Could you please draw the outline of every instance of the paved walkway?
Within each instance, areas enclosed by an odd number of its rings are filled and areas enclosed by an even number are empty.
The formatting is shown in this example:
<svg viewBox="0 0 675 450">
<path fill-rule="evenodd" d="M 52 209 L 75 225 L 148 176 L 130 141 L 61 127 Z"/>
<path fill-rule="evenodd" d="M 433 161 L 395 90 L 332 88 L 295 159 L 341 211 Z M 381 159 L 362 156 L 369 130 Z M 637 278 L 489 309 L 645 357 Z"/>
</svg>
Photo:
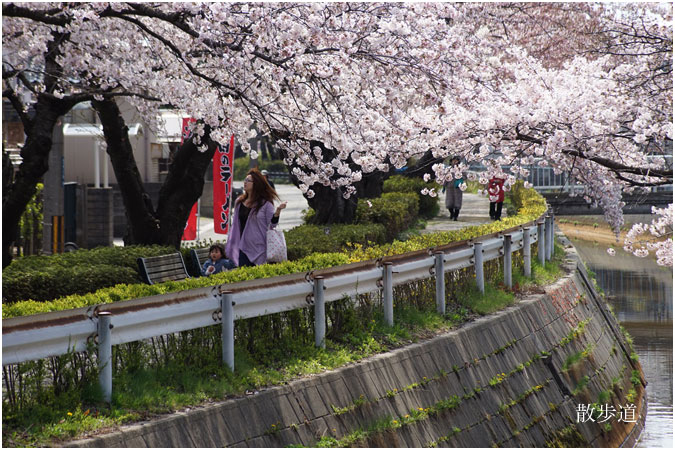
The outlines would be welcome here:
<svg viewBox="0 0 675 450">
<path fill-rule="evenodd" d="M 457 221 L 450 220 L 448 211 L 444 206 L 444 194 L 439 200 L 441 208 L 438 216 L 428 221 L 427 226 L 422 232 L 423 234 L 441 231 L 454 230 L 469 226 L 478 225 L 490 222 L 489 213 L 489 201 L 486 197 L 470 193 L 463 193 L 463 204 Z M 310 209 L 306 200 L 295 186 L 290 184 L 277 184 L 276 188 L 281 200 L 288 202 L 287 208 L 281 213 L 279 228 L 283 230 L 287 230 L 302 224 L 302 209 Z M 198 238 L 201 240 L 226 241 L 226 236 L 217 234 L 213 230 L 213 219 L 205 217 L 200 217 L 200 228 Z M 242 187 L 240 182 L 235 182 L 235 187 Z M 502 212 L 502 217 L 506 216 L 505 208 Z"/>
<path fill-rule="evenodd" d="M 441 231 L 446 231 L 460 229 L 468 226 L 479 225 L 491 222 L 489 215 L 489 201 L 487 197 L 476 194 L 468 193 L 463 193 L 462 206 L 457 221 L 451 220 L 449 212 L 444 205 L 444 193 L 439 200 L 441 209 L 438 215 L 427 222 L 427 227 L 422 232 L 423 234 Z M 506 217 L 506 210 L 502 209 L 502 217 Z"/>
</svg>

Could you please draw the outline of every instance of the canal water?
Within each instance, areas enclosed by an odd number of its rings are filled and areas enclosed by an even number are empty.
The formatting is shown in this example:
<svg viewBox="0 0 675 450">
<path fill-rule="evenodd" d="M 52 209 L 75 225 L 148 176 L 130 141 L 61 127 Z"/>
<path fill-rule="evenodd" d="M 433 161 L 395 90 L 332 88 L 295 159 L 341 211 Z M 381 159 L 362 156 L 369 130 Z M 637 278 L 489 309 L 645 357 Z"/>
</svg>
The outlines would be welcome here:
<svg viewBox="0 0 675 450">
<path fill-rule="evenodd" d="M 653 258 L 639 258 L 618 249 L 613 257 L 607 254 L 605 245 L 579 239 L 571 238 L 572 242 L 589 269 L 595 273 L 597 282 L 605 293 L 614 311 L 620 322 L 633 338 L 635 350 L 639 356 L 648 384 L 646 390 L 648 402 L 648 411 L 645 427 L 636 446 L 640 448 L 673 448 L 673 269 L 658 266 Z"/>
</svg>

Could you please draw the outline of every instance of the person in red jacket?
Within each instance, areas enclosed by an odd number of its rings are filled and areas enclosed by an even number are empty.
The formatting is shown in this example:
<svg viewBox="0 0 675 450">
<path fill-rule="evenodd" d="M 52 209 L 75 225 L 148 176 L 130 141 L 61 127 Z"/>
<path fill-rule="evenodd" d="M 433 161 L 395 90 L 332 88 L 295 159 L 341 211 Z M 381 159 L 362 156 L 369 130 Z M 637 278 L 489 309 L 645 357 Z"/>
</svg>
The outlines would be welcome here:
<svg viewBox="0 0 675 450">
<path fill-rule="evenodd" d="M 504 190 L 503 186 L 504 182 L 504 179 L 496 177 L 493 177 L 488 184 L 488 194 L 490 202 L 490 209 L 489 211 L 491 220 L 500 220 L 504 198 Z"/>
</svg>

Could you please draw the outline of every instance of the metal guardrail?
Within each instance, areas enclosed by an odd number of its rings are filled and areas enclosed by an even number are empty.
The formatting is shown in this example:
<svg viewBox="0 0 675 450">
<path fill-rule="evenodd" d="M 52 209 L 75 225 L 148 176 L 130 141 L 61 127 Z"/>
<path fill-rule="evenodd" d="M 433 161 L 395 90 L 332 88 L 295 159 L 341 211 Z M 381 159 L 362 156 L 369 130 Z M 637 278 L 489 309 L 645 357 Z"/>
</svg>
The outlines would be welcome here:
<svg viewBox="0 0 675 450">
<path fill-rule="evenodd" d="M 389 324 L 393 324 L 392 287 L 413 281 L 432 278 L 437 274 L 475 266 L 477 287 L 484 292 L 483 262 L 504 257 L 504 278 L 507 285 L 511 286 L 511 253 L 523 248 L 525 276 L 530 276 L 530 246 L 538 241 L 540 263 L 551 258 L 553 247 L 553 217 L 548 213 L 535 222 L 471 240 L 374 260 L 323 269 L 303 274 L 294 274 L 183 291 L 115 303 L 3 320 L 2 366 L 87 350 L 93 345 L 98 347 L 99 376 L 105 399 L 109 401 L 112 390 L 111 346 L 218 324 L 223 325 L 223 360 L 230 368 L 234 370 L 234 321 L 308 307 L 315 305 L 315 335 L 317 347 L 323 345 L 325 329 L 324 303 L 369 292 L 383 291 L 385 318 Z M 440 314 L 445 312 L 444 283 L 437 282 L 436 301 Z"/>
</svg>

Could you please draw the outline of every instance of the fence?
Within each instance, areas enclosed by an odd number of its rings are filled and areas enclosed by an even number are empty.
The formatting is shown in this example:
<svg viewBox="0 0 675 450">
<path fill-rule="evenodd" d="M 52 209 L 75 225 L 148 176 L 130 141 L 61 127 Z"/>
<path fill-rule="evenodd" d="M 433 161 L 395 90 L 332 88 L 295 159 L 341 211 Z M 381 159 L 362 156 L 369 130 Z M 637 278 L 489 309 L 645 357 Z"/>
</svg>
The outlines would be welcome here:
<svg viewBox="0 0 675 450">
<path fill-rule="evenodd" d="M 556 173 L 552 167 L 546 166 L 539 166 L 540 158 L 536 158 L 534 164 L 524 167 L 530 171 L 525 180 L 531 183 L 536 191 L 559 191 L 580 194 L 584 193 L 586 186 L 578 182 L 571 180 L 567 171 Z M 646 159 L 651 160 L 658 158 L 665 159 L 665 168 L 672 170 L 673 162 L 672 148 L 670 148 L 671 154 L 659 155 L 648 155 Z M 673 184 L 667 185 L 650 187 L 651 192 L 673 192 Z M 478 173 L 486 171 L 486 165 L 475 163 L 470 165 L 470 171 Z M 507 173 L 512 166 L 503 164 L 502 169 Z"/>
<path fill-rule="evenodd" d="M 86 350 L 93 344 L 98 347 L 99 380 L 105 401 L 110 401 L 112 392 L 112 346 L 222 323 L 222 357 L 225 364 L 234 371 L 234 321 L 308 307 L 313 304 L 315 308 L 314 329 L 316 346 L 324 346 L 326 325 L 325 303 L 374 291 L 382 291 L 385 322 L 393 326 L 393 286 L 436 276 L 436 304 L 438 313 L 445 314 L 445 292 L 444 277 L 435 275 L 474 266 L 478 290 L 484 292 L 483 263 L 503 257 L 504 284 L 511 287 L 512 253 L 523 248 L 523 275 L 531 277 L 531 247 L 536 241 L 540 263 L 550 260 L 553 252 L 553 216 L 549 213 L 534 222 L 475 239 L 384 258 L 302 273 L 189 290 L 109 304 L 3 320 L 3 366 Z"/>
</svg>

